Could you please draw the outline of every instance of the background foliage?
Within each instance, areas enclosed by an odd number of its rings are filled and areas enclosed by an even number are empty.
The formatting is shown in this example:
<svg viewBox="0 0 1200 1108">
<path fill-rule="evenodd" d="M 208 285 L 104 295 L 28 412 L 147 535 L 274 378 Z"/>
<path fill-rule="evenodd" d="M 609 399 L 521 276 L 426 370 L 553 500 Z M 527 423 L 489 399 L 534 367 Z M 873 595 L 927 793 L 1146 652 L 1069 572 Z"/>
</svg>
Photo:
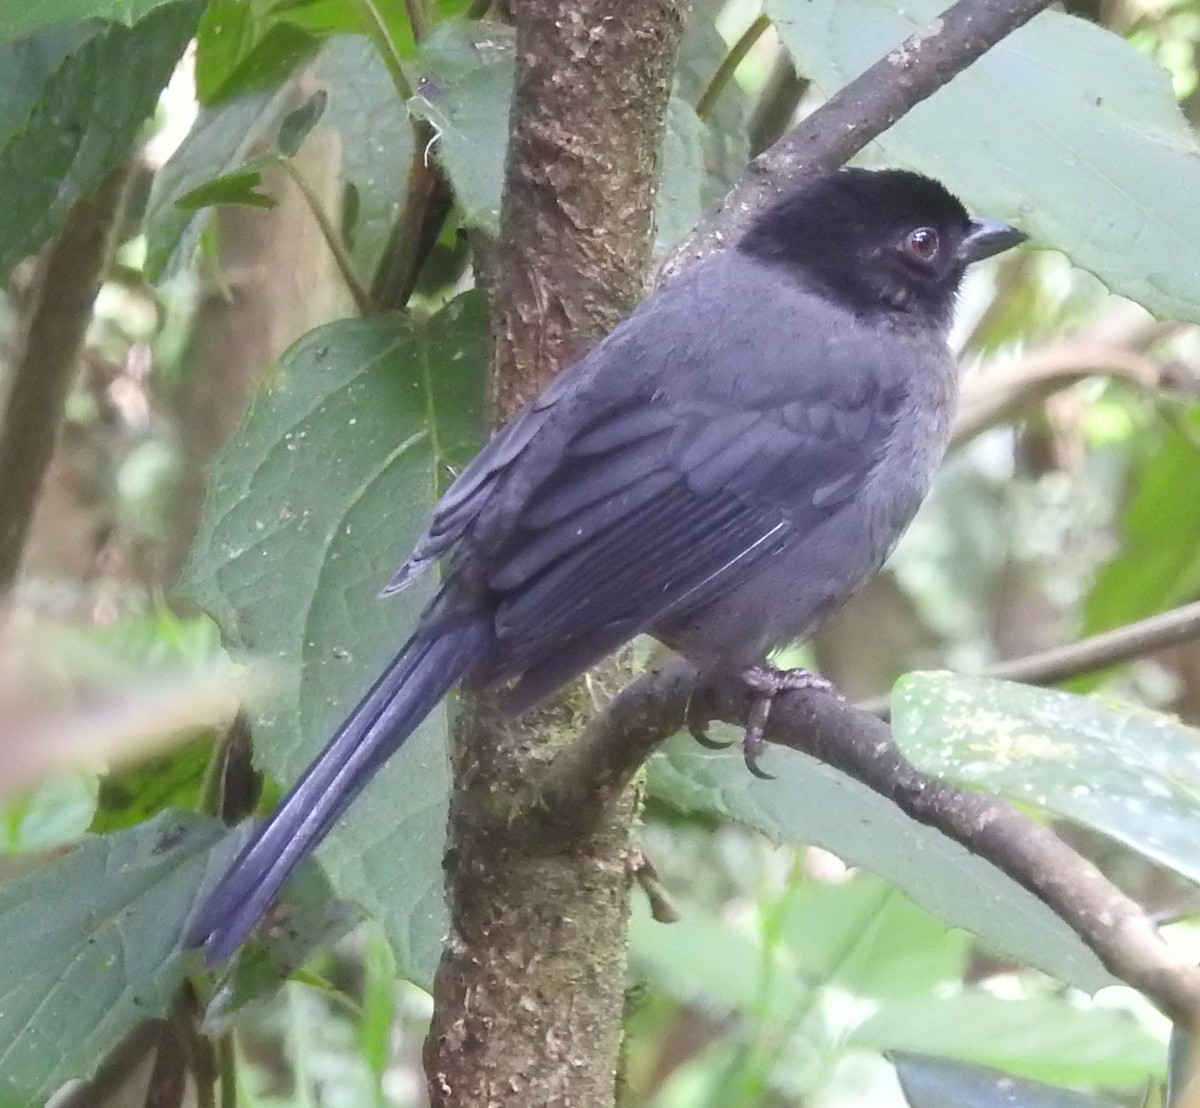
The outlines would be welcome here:
<svg viewBox="0 0 1200 1108">
<path fill-rule="evenodd" d="M 186 739 L 134 768 L 106 757 L 0 800 L 0 1104 L 40 1104 L 68 1080 L 101 1076 L 82 1104 L 116 1095 L 103 1061 L 150 1015 L 220 1033 L 212 1062 L 248 1105 L 422 1104 L 418 1049 L 443 927 L 441 856 L 447 784 L 442 713 L 393 761 L 295 885 L 277 928 L 215 981 L 178 948 L 186 919 L 239 841 L 221 822 L 253 808 L 238 759 L 248 727 L 268 803 L 301 769 L 410 623 L 422 597 L 380 603 L 374 595 L 416 537 L 439 487 L 482 437 L 487 310 L 469 263 L 497 228 L 514 41 L 486 4 L 336 0 L 45 0 L 0 11 L 0 370 L 12 366 L 33 295 L 29 260 L 115 167 L 132 176 L 117 256 L 98 301 L 0 653 L 0 741 L 93 730 L 106 711 Z M 1049 821 L 1150 910 L 1185 948 L 1197 945 L 1194 850 L 1200 807 L 1200 646 L 1190 642 L 1050 691 L 914 669 L 976 669 L 1154 613 L 1200 596 L 1200 164 L 1195 136 L 1200 9 L 1194 0 L 1117 0 L 1041 15 L 886 133 L 861 161 L 912 166 L 946 180 L 976 210 L 1020 223 L 1035 246 L 971 277 L 957 329 L 969 400 L 999 391 L 1008 401 L 964 430 L 925 510 L 883 575 L 804 652 L 850 696 L 893 694 L 896 735 L 913 761 L 951 779 L 1006 794 Z M 1024 1077 L 1023 1105 L 1144 1103 L 1167 1073 L 1166 1022 L 1115 980 L 1059 918 L 1009 878 L 840 775 L 795 753 L 771 750 L 772 784 L 750 780 L 737 760 L 677 738 L 651 763 L 642 840 L 682 918 L 667 927 L 641 907 L 632 919 L 626 1103 L 666 1108 L 707 1105 L 1000 1104 L 991 1067 Z M 684 39 L 665 137 L 656 249 L 663 256 L 767 142 L 937 13 L 938 0 L 732 0 L 697 4 Z M 405 297 L 383 265 L 412 240 L 413 181 L 450 186 Z M 197 689 L 215 677 L 227 693 L 232 671 L 259 675 L 242 715 Z M 171 712 L 147 693 L 149 679 L 172 696 Z M 169 1034 L 145 1049 L 161 1061 Z"/>
</svg>

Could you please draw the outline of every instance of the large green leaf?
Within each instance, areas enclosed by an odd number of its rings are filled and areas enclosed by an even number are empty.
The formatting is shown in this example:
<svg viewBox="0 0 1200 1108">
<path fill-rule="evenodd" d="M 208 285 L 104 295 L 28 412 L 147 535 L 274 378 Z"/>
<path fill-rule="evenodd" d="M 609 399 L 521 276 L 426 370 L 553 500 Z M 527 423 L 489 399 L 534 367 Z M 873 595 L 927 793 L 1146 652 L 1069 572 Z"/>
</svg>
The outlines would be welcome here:
<svg viewBox="0 0 1200 1108">
<path fill-rule="evenodd" d="M 770 748 L 770 769 L 779 779 L 764 783 L 747 774 L 738 757 L 706 753 L 693 741 L 682 737 L 671 741 L 650 764 L 649 784 L 653 794 L 685 812 L 714 814 L 741 822 L 777 840 L 823 846 L 851 864 L 864 867 L 883 877 L 945 923 L 972 931 L 989 946 L 1091 992 L 1115 981 L 1073 931 L 1039 900 L 994 867 L 936 831 L 915 822 L 865 786 L 804 755 L 784 748 Z"/>
<path fill-rule="evenodd" d="M 65 1080 L 89 1075 L 113 1046 L 137 1023 L 167 1014 L 185 969 L 179 944 L 184 922 L 196 905 L 201 887 L 211 885 L 231 859 L 239 840 L 214 821 L 183 813 L 167 812 L 150 822 L 113 835 L 88 839 L 66 856 L 44 868 L 0 886 L 0 1105 L 41 1104 Z"/>
<path fill-rule="evenodd" d="M 132 26 L 162 7 L 175 4 L 178 0 L 31 0 L 26 3 L 11 2 L 0 5 L 0 40 L 24 36 L 54 25 L 96 19 Z"/>
<path fill-rule="evenodd" d="M 414 146 L 413 128 L 387 69 L 369 40 L 362 36 L 344 35 L 331 38 L 315 67 L 314 78 L 329 90 L 329 101 L 319 127 L 335 128 L 339 136 L 344 184 L 353 194 L 353 219 L 342 220 L 349 253 L 363 284 L 369 284 L 387 243 L 389 230 L 397 215 Z"/>
<path fill-rule="evenodd" d="M 897 742 L 912 761 L 929 774 L 999 793 L 1088 825 L 1193 880 L 1200 883 L 1196 843 L 1200 838 L 1200 733 L 1170 717 L 1140 707 L 992 679 L 932 672 L 909 674 L 898 683 L 892 696 L 892 717 Z"/>
<path fill-rule="evenodd" d="M 447 467 L 465 461 L 478 443 L 486 330 L 484 297 L 474 292 L 458 299 L 424 324 L 403 316 L 333 324 L 312 332 L 284 355 L 276 374 L 213 469 L 210 498 L 189 572 L 191 593 L 219 620 L 231 649 L 272 659 L 295 683 L 268 709 L 251 720 L 260 765 L 283 784 L 293 781 L 411 630 L 431 583 L 391 600 L 378 600 L 377 592 L 417 539 Z M 404 973 L 429 982 L 445 929 L 441 865 L 448 786 L 444 746 L 444 711 L 433 714 L 367 790 L 318 854 L 337 890 L 383 922 Z"/>
<path fill-rule="evenodd" d="M 1121 524 L 1122 539 L 1120 549 L 1100 572 L 1087 602 L 1084 632 L 1092 633 L 1117 627 L 1191 599 L 1200 594 L 1200 512 L 1180 496 L 1183 491 L 1200 489 L 1200 407 L 1179 424 L 1164 426 L 1159 444 L 1138 468 L 1133 496 Z"/>
<path fill-rule="evenodd" d="M 1200 150 L 1175 101 L 1167 73 L 1116 35 L 1087 21 L 1047 11 L 1008 37 L 966 71 L 904 117 L 878 140 L 876 154 L 889 162 L 913 166 L 941 179 L 983 213 L 1016 221 L 1040 244 L 1057 247 L 1116 290 L 1163 316 L 1200 320 Z M 799 70 L 829 95 L 939 15 L 946 0 L 767 0 L 766 7 Z"/>
<path fill-rule="evenodd" d="M 127 156 L 138 131 L 154 109 L 158 97 L 195 26 L 199 6 L 190 0 L 159 9 L 131 29 L 114 25 L 93 36 L 71 53 L 46 83 L 25 122 L 0 149 L 0 181 L 4 182 L 4 203 L 0 207 L 0 275 L 6 274 L 17 261 L 40 248 L 60 227 L 74 202 L 89 194 Z"/>
</svg>

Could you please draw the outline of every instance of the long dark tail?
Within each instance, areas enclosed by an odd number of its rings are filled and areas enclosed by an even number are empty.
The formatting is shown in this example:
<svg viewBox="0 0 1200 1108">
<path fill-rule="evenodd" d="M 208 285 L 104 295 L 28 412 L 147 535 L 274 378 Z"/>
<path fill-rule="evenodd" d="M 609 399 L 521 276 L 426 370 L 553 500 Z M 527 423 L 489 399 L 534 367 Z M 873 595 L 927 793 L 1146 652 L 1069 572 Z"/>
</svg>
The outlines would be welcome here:
<svg viewBox="0 0 1200 1108">
<path fill-rule="evenodd" d="M 211 965 L 226 959 L 248 936 L 299 862 L 319 843 L 380 766 L 402 745 L 412 732 L 485 649 L 490 631 L 479 621 L 455 624 L 432 632 L 420 631 L 404 646 L 266 823 L 260 828 L 207 899 L 188 930 L 188 946 L 203 946 L 205 961 Z"/>
</svg>

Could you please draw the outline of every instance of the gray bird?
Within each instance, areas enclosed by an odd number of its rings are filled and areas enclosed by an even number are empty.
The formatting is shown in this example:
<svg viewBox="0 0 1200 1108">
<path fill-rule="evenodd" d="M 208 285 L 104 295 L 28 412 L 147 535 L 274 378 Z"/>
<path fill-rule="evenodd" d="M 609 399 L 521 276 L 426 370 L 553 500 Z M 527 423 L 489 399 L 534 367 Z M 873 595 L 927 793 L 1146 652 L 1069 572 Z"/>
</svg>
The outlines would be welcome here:
<svg viewBox="0 0 1200 1108">
<path fill-rule="evenodd" d="M 504 687 L 508 707 L 521 712 L 640 632 L 648 632 L 706 672 L 741 672 L 764 696 L 796 682 L 765 667 L 768 652 L 806 637 L 876 572 L 921 504 L 948 440 L 956 399 L 956 365 L 946 343 L 957 291 L 966 266 L 1017 244 L 1026 236 L 1004 223 L 971 219 L 960 202 L 937 182 L 909 172 L 847 169 L 808 181 L 757 219 L 737 245 L 696 265 L 650 297 L 491 440 L 439 501 L 428 530 L 383 593 L 396 594 L 437 563 L 444 581 L 412 635 L 211 894 L 188 931 L 210 963 L 224 959 L 247 937 L 298 862 L 314 848 L 374 773 L 452 687 Z M 753 730 L 745 754 L 752 769 L 761 739 Z"/>
</svg>

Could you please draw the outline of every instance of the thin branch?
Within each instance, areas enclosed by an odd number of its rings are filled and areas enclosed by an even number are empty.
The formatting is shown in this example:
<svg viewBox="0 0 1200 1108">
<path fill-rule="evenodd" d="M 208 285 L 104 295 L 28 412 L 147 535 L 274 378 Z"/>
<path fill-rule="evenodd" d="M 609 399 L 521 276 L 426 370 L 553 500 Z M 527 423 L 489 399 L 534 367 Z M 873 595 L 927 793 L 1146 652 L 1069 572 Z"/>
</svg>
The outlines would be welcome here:
<svg viewBox="0 0 1200 1108">
<path fill-rule="evenodd" d="M 983 668 L 974 675 L 1041 685 L 1055 684 L 1144 656 L 1200 637 L 1200 600 L 1087 638 L 1022 657 L 1008 660 Z M 889 713 L 889 696 L 883 695 L 859 703 L 856 707 L 865 712 L 886 719 Z"/>
<path fill-rule="evenodd" d="M 743 231 L 751 219 L 801 176 L 838 168 L 917 104 L 938 90 L 1008 34 L 1020 27 L 1049 5 L 1050 0 L 961 0 L 860 75 L 753 161 L 716 210 L 676 248 L 662 269 L 659 281 L 671 279 L 691 263 L 720 250 Z"/>
<path fill-rule="evenodd" d="M 1045 903 L 1073 929 L 1114 975 L 1143 991 L 1167 1016 L 1194 1027 L 1200 1014 L 1200 970 L 1166 944 L 1143 910 L 1043 825 L 998 798 L 952 787 L 916 770 L 898 751 L 887 724 L 828 693 L 811 690 L 781 695 L 773 704 L 766 730 L 767 738 L 822 760 L 890 800 L 912 818 L 945 834 L 991 863 Z M 634 683 L 618 695 L 577 744 L 561 752 L 547 769 L 540 791 L 539 825 L 563 840 L 588 833 L 589 821 L 608 806 L 652 748 L 682 728 L 696 673 L 687 663 L 677 662 Z M 744 726 L 750 706 L 746 686 L 735 677 L 706 684 L 701 695 L 714 718 Z M 580 773 L 584 766 L 597 773 L 591 779 Z"/>
<path fill-rule="evenodd" d="M 0 434 L 0 592 L 6 595 L 15 585 L 44 479 L 52 458 L 67 397 L 76 378 L 79 355 L 92 314 L 92 307 L 110 256 L 112 236 L 123 201 L 129 169 L 126 164 L 109 175 L 92 196 L 75 203 L 59 236 L 49 245 L 37 265 L 32 306 L 15 361 Z"/>
<path fill-rule="evenodd" d="M 273 160 L 295 184 L 305 201 L 331 254 L 360 315 L 369 316 L 374 310 L 370 295 L 357 278 L 351 261 L 344 248 L 340 235 L 325 211 L 321 201 L 289 157 L 279 156 Z"/>
<path fill-rule="evenodd" d="M 422 7 L 421 0 L 405 0 L 405 5 L 413 37 L 415 43 L 421 43 L 426 37 L 428 30 L 425 14 Z"/>
<path fill-rule="evenodd" d="M 702 120 L 706 120 L 724 90 L 751 49 L 762 35 L 771 25 L 770 17 L 761 14 L 750 25 L 726 55 L 696 105 L 696 114 Z"/>
<path fill-rule="evenodd" d="M 389 32 L 386 22 L 378 8 L 376 0 L 353 0 L 360 14 L 364 31 L 375 46 L 389 73 L 402 101 L 410 100 L 413 94 L 411 85 L 404 70 L 402 61 Z"/>
<path fill-rule="evenodd" d="M 1187 395 L 1200 395 L 1200 379 L 1183 372 L 1178 364 L 1157 358 L 1140 349 L 1150 341 L 1122 344 L 1085 335 L 1071 336 L 1035 349 L 1008 364 L 974 374 L 965 381 L 954 430 L 953 443 L 959 445 L 1010 417 L 1022 408 L 1088 377 L 1102 375 L 1120 378 L 1148 391 L 1167 389 Z"/>
</svg>

